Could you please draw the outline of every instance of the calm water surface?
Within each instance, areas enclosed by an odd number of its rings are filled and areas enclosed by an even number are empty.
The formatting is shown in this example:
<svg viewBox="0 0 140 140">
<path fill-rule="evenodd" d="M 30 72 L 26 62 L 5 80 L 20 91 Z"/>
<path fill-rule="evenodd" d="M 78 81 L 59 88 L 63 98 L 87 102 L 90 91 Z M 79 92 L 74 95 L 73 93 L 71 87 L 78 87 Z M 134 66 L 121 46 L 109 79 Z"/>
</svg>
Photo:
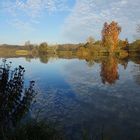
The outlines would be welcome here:
<svg viewBox="0 0 140 140">
<path fill-rule="evenodd" d="M 39 117 L 48 119 L 51 121 L 55 121 L 60 123 L 69 139 L 78 139 L 80 133 L 85 132 L 97 138 L 103 135 L 104 139 L 108 139 L 119 140 L 117 139 L 125 140 L 140 139 L 140 65 L 133 62 L 126 62 L 122 63 L 114 58 L 109 58 L 98 63 L 96 61 L 94 64 L 89 63 L 84 60 L 72 59 L 50 59 L 47 63 L 43 63 L 38 59 L 31 59 L 31 61 L 28 61 L 24 58 L 12 58 L 7 60 L 13 62 L 13 67 L 17 67 L 19 64 L 25 67 L 26 71 L 25 78 L 27 83 L 30 80 L 36 80 L 36 89 L 39 93 L 36 98 L 37 102 L 32 112 L 32 117 L 36 113 L 38 105 L 42 110 Z"/>
</svg>

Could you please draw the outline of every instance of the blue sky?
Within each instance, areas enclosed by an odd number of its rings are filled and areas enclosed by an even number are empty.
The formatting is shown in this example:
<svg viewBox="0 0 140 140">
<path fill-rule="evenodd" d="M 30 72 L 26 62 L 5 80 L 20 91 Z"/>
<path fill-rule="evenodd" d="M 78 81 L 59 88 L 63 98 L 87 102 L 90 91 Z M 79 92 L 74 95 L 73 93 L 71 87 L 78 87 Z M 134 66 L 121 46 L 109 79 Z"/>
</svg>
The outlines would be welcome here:
<svg viewBox="0 0 140 140">
<path fill-rule="evenodd" d="M 121 39 L 127 38 L 131 41 L 133 40 L 136 33 L 136 27 L 140 22 L 140 0 L 80 0 L 0 0 L 0 44 L 6 43 L 11 44 L 24 44 L 25 41 L 29 40 L 33 43 L 38 43 L 46 41 L 46 42 L 54 44 L 57 43 L 75 43 L 84 42 L 88 36 L 92 36 L 96 39 L 100 39 L 101 35 L 101 30 L 104 22 L 106 21 L 110 22 L 113 20 L 117 21 L 122 28 L 122 31 L 120 35 Z"/>
</svg>

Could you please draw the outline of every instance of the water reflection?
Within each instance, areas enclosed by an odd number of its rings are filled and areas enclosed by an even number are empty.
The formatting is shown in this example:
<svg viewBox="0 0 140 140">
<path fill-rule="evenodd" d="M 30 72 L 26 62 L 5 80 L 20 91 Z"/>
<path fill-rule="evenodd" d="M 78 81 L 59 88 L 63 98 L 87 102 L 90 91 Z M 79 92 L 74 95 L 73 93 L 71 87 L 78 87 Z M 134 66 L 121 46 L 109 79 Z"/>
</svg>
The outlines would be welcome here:
<svg viewBox="0 0 140 140">
<path fill-rule="evenodd" d="M 42 63 L 48 63 L 49 62 L 49 58 L 44 55 L 40 55 L 40 57 L 39 58 Z"/>
<path fill-rule="evenodd" d="M 119 79 L 118 68 L 118 62 L 117 58 L 113 57 L 115 56 L 110 56 L 106 58 L 106 59 L 102 61 L 101 66 L 101 75 L 100 73 L 102 80 L 102 81 L 105 85 L 106 82 L 110 84 L 116 83 L 114 82 Z"/>
</svg>

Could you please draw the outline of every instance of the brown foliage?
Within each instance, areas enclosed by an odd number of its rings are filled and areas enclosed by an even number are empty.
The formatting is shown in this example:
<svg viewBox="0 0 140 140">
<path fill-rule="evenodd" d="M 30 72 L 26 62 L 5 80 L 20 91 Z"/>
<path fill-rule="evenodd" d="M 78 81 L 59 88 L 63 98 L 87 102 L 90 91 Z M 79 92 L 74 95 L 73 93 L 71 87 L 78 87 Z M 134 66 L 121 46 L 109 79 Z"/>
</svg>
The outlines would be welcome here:
<svg viewBox="0 0 140 140">
<path fill-rule="evenodd" d="M 121 31 L 121 27 L 119 26 L 117 22 L 112 21 L 109 25 L 106 21 L 104 24 L 104 26 L 102 32 L 102 43 L 104 47 L 106 47 L 110 48 L 110 51 L 113 52 L 118 46 L 119 35 Z"/>
<path fill-rule="evenodd" d="M 118 42 L 119 45 L 119 48 L 126 50 L 128 49 L 129 45 L 129 44 L 127 37 L 125 40 L 119 40 L 119 44 Z"/>
<path fill-rule="evenodd" d="M 104 60 L 102 63 L 101 68 L 101 72 L 102 82 L 104 83 L 108 82 L 107 83 L 111 84 L 115 83 L 115 81 L 119 78 L 118 69 L 118 63 L 116 58 L 114 57 L 110 57 L 112 56 L 108 57 L 108 59 Z"/>
</svg>

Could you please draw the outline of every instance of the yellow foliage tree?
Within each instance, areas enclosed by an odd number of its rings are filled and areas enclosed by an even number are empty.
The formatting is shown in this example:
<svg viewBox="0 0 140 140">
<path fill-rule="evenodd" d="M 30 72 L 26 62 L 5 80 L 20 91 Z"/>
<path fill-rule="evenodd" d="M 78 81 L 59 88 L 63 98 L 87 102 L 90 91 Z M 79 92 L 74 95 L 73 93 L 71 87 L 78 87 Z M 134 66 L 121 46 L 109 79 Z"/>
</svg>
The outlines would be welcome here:
<svg viewBox="0 0 140 140">
<path fill-rule="evenodd" d="M 119 35 L 121 31 L 121 27 L 119 26 L 117 22 L 112 21 L 109 25 L 106 21 L 104 24 L 104 26 L 102 32 L 102 44 L 104 47 L 108 47 L 110 49 L 108 50 L 112 52 L 118 47 Z"/>
</svg>

